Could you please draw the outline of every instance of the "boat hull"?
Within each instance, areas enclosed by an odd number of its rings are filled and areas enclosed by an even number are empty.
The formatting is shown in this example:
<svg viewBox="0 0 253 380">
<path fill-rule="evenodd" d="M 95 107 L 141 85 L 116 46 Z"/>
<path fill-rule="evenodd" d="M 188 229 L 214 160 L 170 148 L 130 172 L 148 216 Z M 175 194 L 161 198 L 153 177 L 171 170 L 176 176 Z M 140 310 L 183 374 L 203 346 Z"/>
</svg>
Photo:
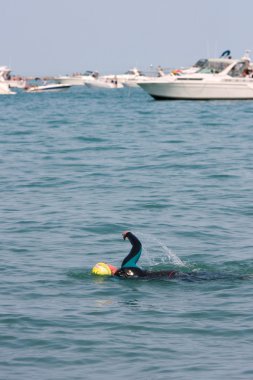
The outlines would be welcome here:
<svg viewBox="0 0 253 380">
<path fill-rule="evenodd" d="M 238 80 L 228 80 L 213 82 L 193 80 L 185 80 L 156 83 L 139 83 L 140 87 L 156 100 L 172 100 L 176 99 L 189 100 L 196 100 L 237 99 L 253 99 L 253 79 L 242 79 Z"/>
<path fill-rule="evenodd" d="M 112 89 L 123 88 L 123 84 L 118 82 L 119 83 L 105 82 L 107 81 L 97 80 L 89 83 L 86 83 L 86 86 L 90 88 L 103 89 Z"/>
<path fill-rule="evenodd" d="M 37 86 L 33 86 L 25 90 L 27 91 L 25 92 L 32 93 L 37 92 L 35 93 L 42 92 L 58 92 L 66 90 L 70 88 L 72 86 L 68 85 L 64 85 L 56 84 L 55 85 L 51 85 Z"/>
</svg>

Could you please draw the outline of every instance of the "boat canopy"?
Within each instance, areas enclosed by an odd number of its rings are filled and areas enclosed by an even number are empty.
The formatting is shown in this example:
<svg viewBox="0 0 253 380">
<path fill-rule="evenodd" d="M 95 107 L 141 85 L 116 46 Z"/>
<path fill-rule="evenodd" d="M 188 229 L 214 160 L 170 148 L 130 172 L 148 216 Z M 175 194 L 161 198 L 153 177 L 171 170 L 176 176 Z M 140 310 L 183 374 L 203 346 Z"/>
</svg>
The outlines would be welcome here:
<svg viewBox="0 0 253 380">
<path fill-rule="evenodd" d="M 233 61 L 232 61 L 229 59 L 210 59 L 205 62 L 200 70 L 198 70 L 198 73 L 205 74 L 218 74 L 225 70 L 228 66 L 230 66 Z"/>
<path fill-rule="evenodd" d="M 198 68 L 196 67 L 203 68 L 203 66 L 207 63 L 208 59 L 200 59 L 192 66 L 194 67 Z"/>
</svg>

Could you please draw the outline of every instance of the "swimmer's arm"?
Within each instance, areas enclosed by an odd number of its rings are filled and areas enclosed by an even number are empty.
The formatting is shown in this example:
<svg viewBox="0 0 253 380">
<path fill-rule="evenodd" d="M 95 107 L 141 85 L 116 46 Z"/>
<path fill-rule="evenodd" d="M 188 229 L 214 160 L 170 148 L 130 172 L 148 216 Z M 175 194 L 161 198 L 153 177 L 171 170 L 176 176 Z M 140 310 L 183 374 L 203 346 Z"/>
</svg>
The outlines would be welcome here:
<svg viewBox="0 0 253 380">
<path fill-rule="evenodd" d="M 130 242 L 132 246 L 132 248 L 129 254 L 125 258 L 122 263 L 122 267 L 129 265 L 130 267 L 130 263 L 131 263 L 133 259 L 134 261 L 135 266 L 140 257 L 142 248 L 142 245 L 138 238 L 133 234 L 129 231 L 124 231 L 122 234 L 124 241 L 127 237 Z"/>
</svg>

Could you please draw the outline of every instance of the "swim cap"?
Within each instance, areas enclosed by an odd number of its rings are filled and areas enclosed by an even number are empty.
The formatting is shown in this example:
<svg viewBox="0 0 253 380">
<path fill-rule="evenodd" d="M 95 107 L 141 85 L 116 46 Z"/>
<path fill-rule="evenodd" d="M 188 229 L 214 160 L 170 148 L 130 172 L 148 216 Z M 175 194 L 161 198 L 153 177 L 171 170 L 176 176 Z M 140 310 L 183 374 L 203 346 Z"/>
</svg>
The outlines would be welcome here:
<svg viewBox="0 0 253 380">
<path fill-rule="evenodd" d="M 108 275 L 112 275 L 112 270 L 111 272 L 110 266 L 105 263 L 99 262 L 101 263 L 97 263 L 92 269 L 91 273 L 97 275 L 104 276 Z"/>
</svg>

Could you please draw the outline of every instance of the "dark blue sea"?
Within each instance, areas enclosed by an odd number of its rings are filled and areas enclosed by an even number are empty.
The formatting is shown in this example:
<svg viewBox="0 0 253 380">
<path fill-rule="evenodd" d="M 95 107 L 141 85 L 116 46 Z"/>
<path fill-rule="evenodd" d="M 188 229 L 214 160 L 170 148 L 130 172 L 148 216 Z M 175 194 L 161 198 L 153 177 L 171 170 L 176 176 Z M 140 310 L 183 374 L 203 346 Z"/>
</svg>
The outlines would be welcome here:
<svg viewBox="0 0 253 380">
<path fill-rule="evenodd" d="M 15 95 L 0 97 L 0 320 L 0 380 L 88 380 L 107 379 L 160 380 L 239 380 L 253 379 L 253 101 L 155 101 L 140 89 L 93 90 L 82 87 L 74 87 L 66 92 L 31 94 L 19 92 Z M 143 244 L 143 253 L 138 265 L 147 269 L 173 269 L 185 275 L 174 279 L 123 279 L 90 275 L 90 269 L 101 260 L 119 266 L 131 248 L 129 242 L 123 240 L 121 234 L 125 229 L 136 234 Z"/>
</svg>

